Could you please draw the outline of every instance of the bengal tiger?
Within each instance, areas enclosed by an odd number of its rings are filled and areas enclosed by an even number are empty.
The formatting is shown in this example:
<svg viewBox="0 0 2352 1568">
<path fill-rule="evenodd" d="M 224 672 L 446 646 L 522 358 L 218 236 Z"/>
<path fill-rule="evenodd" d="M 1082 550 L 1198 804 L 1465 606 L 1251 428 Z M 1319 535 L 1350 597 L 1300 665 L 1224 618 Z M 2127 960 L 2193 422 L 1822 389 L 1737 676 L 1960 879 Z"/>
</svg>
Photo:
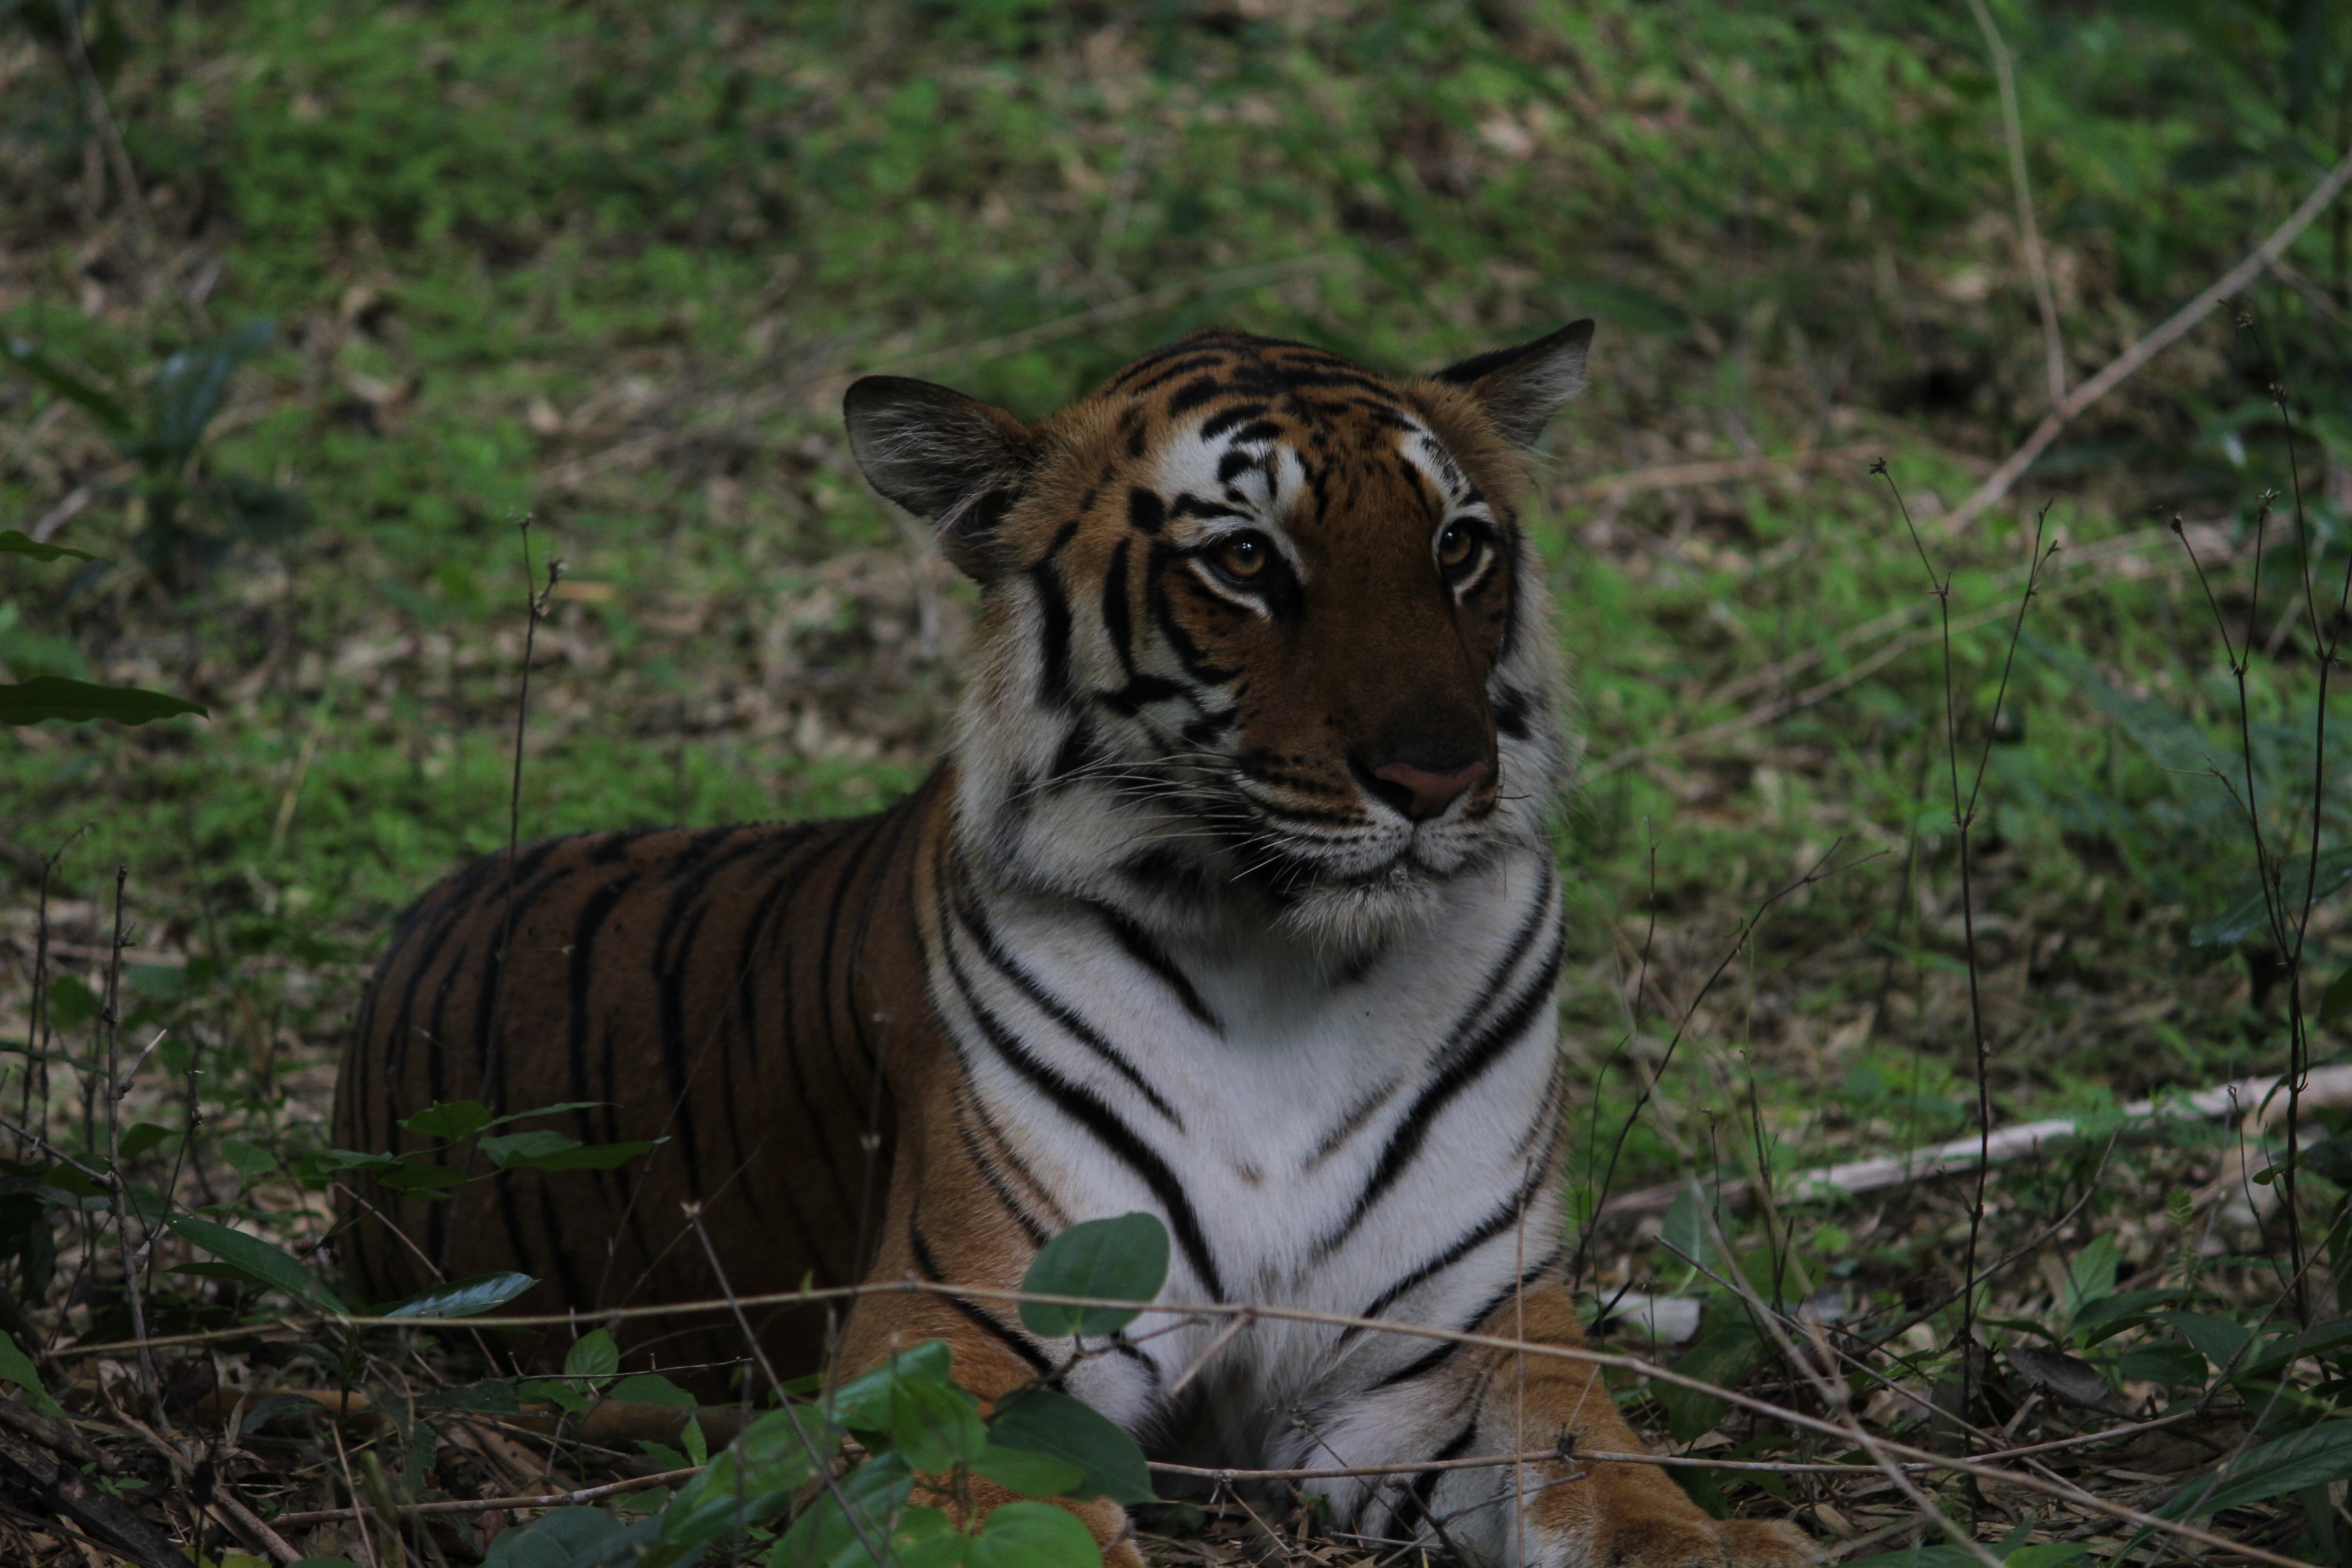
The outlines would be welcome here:
<svg viewBox="0 0 2352 1568">
<path fill-rule="evenodd" d="M 346 1201 L 346 1258 L 379 1299 L 496 1268 L 541 1276 L 541 1297 L 585 1309 L 902 1278 L 1013 1288 L 1045 1241 L 1075 1221 L 1145 1210 L 1173 1237 L 1166 1300 L 1269 1304 L 1577 1345 L 1562 1260 L 1563 1081 L 1555 1033 L 1564 906 L 1547 826 L 1570 763 L 1541 563 L 1518 520 L 1528 450 L 1583 380 L 1591 321 L 1396 382 L 1319 349 L 1227 331 L 1201 331 L 1135 361 L 1071 408 L 1034 424 L 936 384 L 875 375 L 845 394 L 853 453 L 880 495 L 934 523 L 945 556 L 980 585 L 969 677 L 948 758 L 903 801 L 854 821 L 583 834 L 475 861 L 402 919 L 365 998 L 339 1082 L 335 1136 L 352 1149 L 419 1149 L 400 1121 L 433 1102 L 475 1096 L 499 1112 L 563 1100 L 582 1141 L 668 1140 L 627 1174 L 504 1175 L 426 1205 L 361 1185 Z M 1227 1467 L 1441 1468 L 1316 1482 L 1340 1529 L 1392 1541 L 1440 1541 L 1499 1563 L 1748 1568 L 1801 1559 L 1785 1526 L 1711 1520 L 1656 1468 L 1553 1461 L 1480 1469 L 1440 1462 L 1496 1453 L 1640 1447 L 1589 1365 L 1303 1321 L 1153 1323 L 1149 1316 L 1066 1372 L 1066 1385 L 1160 1453 Z M 960 1380 L 983 1397 L 1059 1373 L 1068 1347 L 1034 1339 L 1008 1308 L 931 1293 L 864 1296 L 840 1328 L 837 1366 L 856 1372 L 907 1342 L 945 1337 Z M 810 1309 L 761 1325 L 778 1370 L 815 1366 L 827 1325 Z M 1116 1503 L 1074 1505 L 1118 1563 L 1139 1563 Z M 676 1328 L 656 1345 L 672 1363 L 730 1352 Z"/>
</svg>

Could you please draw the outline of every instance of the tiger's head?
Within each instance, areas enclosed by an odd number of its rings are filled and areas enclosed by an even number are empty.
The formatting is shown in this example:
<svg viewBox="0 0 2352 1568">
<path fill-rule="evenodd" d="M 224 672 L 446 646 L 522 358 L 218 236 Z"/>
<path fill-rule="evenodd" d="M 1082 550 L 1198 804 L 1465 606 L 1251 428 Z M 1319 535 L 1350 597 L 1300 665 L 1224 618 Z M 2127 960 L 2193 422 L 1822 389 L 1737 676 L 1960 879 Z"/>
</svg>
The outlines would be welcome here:
<svg viewBox="0 0 2352 1568">
<path fill-rule="evenodd" d="M 957 833 L 997 876 L 1102 903 L 1167 934 L 1202 933 L 1242 903 L 1290 931 L 1345 949 L 1374 942 L 1437 908 L 1443 883 L 1515 848 L 1539 847 L 1566 763 L 1553 692 L 1555 656 L 1538 560 L 1517 521 L 1525 451 L 1582 381 L 1591 321 L 1397 383 L 1315 348 L 1226 331 L 1201 331 L 1133 363 L 1074 407 L 1034 424 L 936 384 L 885 375 L 857 381 L 845 395 L 846 426 L 864 473 L 883 496 L 935 522 L 947 557 L 982 586 L 973 669 L 959 717 Z"/>
</svg>

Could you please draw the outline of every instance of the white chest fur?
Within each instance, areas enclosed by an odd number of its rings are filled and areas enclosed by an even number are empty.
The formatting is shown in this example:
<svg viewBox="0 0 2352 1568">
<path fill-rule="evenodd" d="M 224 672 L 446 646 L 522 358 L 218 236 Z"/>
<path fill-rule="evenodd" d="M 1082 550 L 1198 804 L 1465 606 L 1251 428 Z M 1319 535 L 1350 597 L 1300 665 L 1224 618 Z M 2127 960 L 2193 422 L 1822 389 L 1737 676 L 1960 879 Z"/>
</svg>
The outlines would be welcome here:
<svg viewBox="0 0 2352 1568">
<path fill-rule="evenodd" d="M 1514 854 L 1447 886 L 1443 911 L 1350 968 L 1277 933 L 1141 955 L 1112 936 L 1099 910 L 1065 899 L 1003 891 L 974 900 L 952 927 L 941 1004 L 989 1118 L 1034 1181 L 1072 1221 L 1144 1209 L 1167 1222 L 1176 1245 L 1164 1300 L 1229 1300 L 1466 1328 L 1557 1248 L 1555 996 L 1561 901 L 1548 856 Z M 1208 1384 L 1248 1384 L 1249 1403 L 1312 1401 L 1370 1388 L 1428 1349 L 1426 1342 L 1266 1321 L 1220 1359 Z M 1072 1386 L 1118 1418 L 1150 1425 L 1157 1391 L 1176 1380 L 1223 1325 L 1146 1318 L 1129 1331 L 1135 1351 L 1090 1362 Z"/>
</svg>

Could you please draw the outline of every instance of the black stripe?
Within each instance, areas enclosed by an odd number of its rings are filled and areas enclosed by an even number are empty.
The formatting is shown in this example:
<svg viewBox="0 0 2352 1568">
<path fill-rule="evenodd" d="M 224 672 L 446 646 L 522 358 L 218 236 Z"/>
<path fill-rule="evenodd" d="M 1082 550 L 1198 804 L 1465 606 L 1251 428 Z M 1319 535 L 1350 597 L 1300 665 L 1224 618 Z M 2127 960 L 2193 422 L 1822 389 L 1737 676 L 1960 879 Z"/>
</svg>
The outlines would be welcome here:
<svg viewBox="0 0 2352 1568">
<path fill-rule="evenodd" d="M 1187 1012 L 1214 1033 L 1223 1035 L 1223 1025 L 1201 996 L 1191 981 L 1172 959 L 1141 927 L 1121 911 L 1106 904 L 1092 905 L 1121 948 L 1169 986 Z"/>
<path fill-rule="evenodd" d="M 1252 402 L 1231 406 L 1210 417 L 1200 426 L 1197 434 L 1202 442 L 1213 441 L 1234 426 L 1266 413 L 1266 405 L 1261 402 Z"/>
<path fill-rule="evenodd" d="M 1465 1334 L 1474 1333 L 1507 1301 L 1556 1267 L 1560 1253 L 1556 1247 L 1522 1274 L 1517 1280 L 1497 1291 L 1464 1321 L 1456 1331 Z M 1433 1371 L 1464 1347 L 1459 1340 L 1441 1342 L 1433 1350 L 1372 1384 L 1368 1393 L 1393 1386 Z"/>
<path fill-rule="evenodd" d="M 1123 1079 L 1150 1105 L 1181 1132 L 1184 1126 L 1180 1114 L 1136 1069 L 1108 1038 L 1044 986 L 1017 958 L 1005 951 L 978 901 L 967 897 L 958 901 L 956 915 L 986 960 L 1034 1005 Z"/>
<path fill-rule="evenodd" d="M 1129 563 L 1131 540 L 1123 536 L 1114 545 L 1104 581 L 1101 601 L 1101 613 L 1105 630 L 1123 670 L 1132 679 L 1135 669 L 1133 654 L 1131 611 L 1129 596 Z M 1150 493 L 1139 490 L 1138 496 Z"/>
<path fill-rule="evenodd" d="M 1155 491 L 1147 487 L 1138 486 L 1131 489 L 1129 496 L 1128 513 L 1129 525 L 1145 535 L 1156 535 L 1163 529 L 1168 513 L 1162 498 Z"/>
<path fill-rule="evenodd" d="M 1030 574 L 1042 620 L 1039 641 L 1040 676 L 1036 700 L 1041 706 L 1057 708 L 1067 704 L 1070 693 L 1070 645 L 1072 619 L 1067 600 L 1050 561 L 1040 563 Z"/>
<path fill-rule="evenodd" d="M 1051 1377 L 1056 1369 L 1025 1336 L 1018 1335 L 974 1303 L 958 1295 L 939 1298 L 957 1311 L 1017 1353 L 1040 1377 Z M 914 1215 L 909 1215 L 908 1236 L 914 1261 L 921 1276 L 935 1283 L 947 1283 Z"/>
<path fill-rule="evenodd" d="M 1564 923 L 1553 922 L 1553 939 L 1530 980 L 1504 1010 L 1465 1043 L 1458 1036 L 1439 1057 L 1440 1069 L 1392 1131 L 1371 1175 L 1348 1217 L 1318 1250 L 1325 1254 L 1346 1239 L 1419 1152 L 1435 1119 L 1450 1102 L 1505 1055 L 1507 1047 L 1523 1035 L 1555 993 L 1558 967 L 1564 950 Z M 1520 947 L 1517 944 L 1492 973 L 1496 985 L 1509 973 Z M 1547 910 L 1550 902 L 1548 889 L 1538 908 Z M 1485 1011 L 1483 1006 L 1471 1014 L 1465 1024 Z"/>
<path fill-rule="evenodd" d="M 1390 1533 L 1403 1536 L 1415 1536 L 1428 1519 L 1433 1497 L 1445 1472 L 1435 1468 L 1418 1472 L 1405 1489 L 1405 1497 L 1390 1514 Z M 1435 1462 L 1450 1461 L 1466 1452 L 1475 1439 L 1477 1423 L 1475 1417 L 1429 1458 Z"/>
<path fill-rule="evenodd" d="M 1027 1237 L 1034 1247 L 1042 1248 L 1053 1234 L 1035 1219 L 1013 1192 L 994 1163 L 981 1146 L 968 1121 L 960 1117 L 957 1121 L 957 1131 L 967 1158 L 980 1173 L 982 1181 Z"/>
<path fill-rule="evenodd" d="M 952 932 L 940 932 L 940 945 L 953 984 L 988 1043 L 1007 1065 L 1046 1097 L 1062 1113 L 1088 1131 L 1147 1185 L 1162 1205 L 1179 1247 L 1213 1300 L 1223 1301 L 1226 1294 L 1188 1194 L 1167 1163 L 1094 1091 L 1062 1078 L 1026 1048 L 979 997 L 956 954 Z"/>
<path fill-rule="evenodd" d="M 1357 1316 L 1367 1319 L 1377 1318 L 1406 1293 L 1459 1262 L 1471 1252 L 1510 1227 L 1530 1206 L 1536 1189 L 1550 1178 L 1549 1166 L 1538 1168 L 1529 1181 L 1515 1196 L 1505 1202 L 1435 1257 L 1393 1282 Z M 1342 1332 L 1334 1346 L 1343 1345 L 1364 1331 L 1353 1326 Z"/>
</svg>

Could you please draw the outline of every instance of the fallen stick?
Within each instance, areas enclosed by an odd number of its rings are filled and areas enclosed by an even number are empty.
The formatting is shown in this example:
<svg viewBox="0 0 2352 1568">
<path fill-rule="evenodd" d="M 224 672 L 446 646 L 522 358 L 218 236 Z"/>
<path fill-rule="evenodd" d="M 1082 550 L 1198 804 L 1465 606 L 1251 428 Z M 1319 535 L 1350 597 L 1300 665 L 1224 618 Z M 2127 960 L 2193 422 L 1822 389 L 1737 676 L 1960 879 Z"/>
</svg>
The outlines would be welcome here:
<svg viewBox="0 0 2352 1568">
<path fill-rule="evenodd" d="M 1788 1177 L 1779 1195 L 1793 1201 L 1846 1197 L 1974 1170 L 1979 1154 L 1979 1138 L 1972 1134 L 1925 1149 L 1814 1169 Z M 2284 1113 L 2285 1079 L 2267 1075 L 2240 1079 L 2176 1099 L 2136 1100 L 2121 1109 L 2126 1121 L 2142 1123 L 2141 1131 L 2169 1120 L 2201 1120 L 2235 1112 L 2259 1114 L 2263 1125 Z M 1984 1142 L 1987 1163 L 1999 1163 L 2031 1155 L 2044 1146 L 2080 1135 L 2079 1118 L 2058 1117 L 1998 1129 Z M 1664 1214 L 1688 1183 L 1678 1180 L 1610 1198 L 1601 1207 L 1600 1219 L 1620 1223 Z M 2317 1068 L 2307 1074 L 2300 1102 L 2305 1110 L 2352 1108 L 2352 1065 Z M 1750 1184 L 1743 1179 L 1725 1183 L 1714 1192 L 1727 1204 L 1744 1203 Z"/>
<path fill-rule="evenodd" d="M 2325 176 L 2305 199 L 2273 234 L 2222 277 L 2066 397 L 1993 474 L 1945 521 L 1947 534 L 1957 533 L 2002 499 L 2071 420 L 2188 331 L 2226 299 L 2240 291 L 2276 260 L 2352 180 L 2352 154 L 2347 154 Z"/>
</svg>

